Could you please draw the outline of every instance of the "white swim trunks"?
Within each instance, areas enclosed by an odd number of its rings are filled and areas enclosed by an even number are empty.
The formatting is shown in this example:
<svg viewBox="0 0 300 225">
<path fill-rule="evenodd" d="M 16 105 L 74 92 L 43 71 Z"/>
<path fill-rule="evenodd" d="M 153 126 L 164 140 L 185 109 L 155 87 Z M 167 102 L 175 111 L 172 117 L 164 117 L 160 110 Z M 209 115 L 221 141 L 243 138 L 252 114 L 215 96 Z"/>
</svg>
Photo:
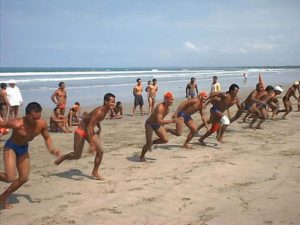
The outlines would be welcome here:
<svg viewBox="0 0 300 225">
<path fill-rule="evenodd" d="M 227 116 L 224 115 L 220 120 L 220 123 L 223 125 L 229 125 L 230 123 L 230 121 Z"/>
</svg>

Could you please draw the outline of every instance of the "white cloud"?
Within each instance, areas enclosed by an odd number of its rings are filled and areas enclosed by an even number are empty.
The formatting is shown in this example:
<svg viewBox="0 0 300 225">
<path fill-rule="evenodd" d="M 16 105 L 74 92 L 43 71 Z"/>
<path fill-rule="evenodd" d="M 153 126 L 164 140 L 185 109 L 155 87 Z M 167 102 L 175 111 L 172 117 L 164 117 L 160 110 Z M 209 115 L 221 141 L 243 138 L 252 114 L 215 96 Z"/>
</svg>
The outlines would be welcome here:
<svg viewBox="0 0 300 225">
<path fill-rule="evenodd" d="M 198 47 L 194 44 L 189 41 L 186 41 L 184 44 L 185 49 L 195 52 L 199 52 L 200 51 L 199 47 Z"/>
</svg>

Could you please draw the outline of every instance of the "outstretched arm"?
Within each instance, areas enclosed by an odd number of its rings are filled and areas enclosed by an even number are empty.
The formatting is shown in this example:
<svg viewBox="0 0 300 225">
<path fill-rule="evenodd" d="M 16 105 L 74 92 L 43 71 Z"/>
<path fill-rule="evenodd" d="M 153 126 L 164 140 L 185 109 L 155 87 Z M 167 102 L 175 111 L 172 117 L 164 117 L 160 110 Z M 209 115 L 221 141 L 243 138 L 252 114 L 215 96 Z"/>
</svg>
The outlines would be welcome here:
<svg viewBox="0 0 300 225">
<path fill-rule="evenodd" d="M 50 153 L 56 156 L 57 157 L 61 156 L 60 155 L 60 151 L 58 149 L 54 148 L 52 141 L 52 139 L 47 129 L 47 124 L 46 121 L 42 132 L 41 133 L 41 134 L 43 137 L 45 141 L 45 146 L 46 144 L 47 149 L 49 152 Z"/>
<path fill-rule="evenodd" d="M 239 98 L 236 103 L 236 104 L 238 108 L 238 109 L 235 115 L 230 119 L 230 123 L 234 122 L 236 120 L 241 116 L 244 111 L 244 108 L 240 102 Z"/>
</svg>

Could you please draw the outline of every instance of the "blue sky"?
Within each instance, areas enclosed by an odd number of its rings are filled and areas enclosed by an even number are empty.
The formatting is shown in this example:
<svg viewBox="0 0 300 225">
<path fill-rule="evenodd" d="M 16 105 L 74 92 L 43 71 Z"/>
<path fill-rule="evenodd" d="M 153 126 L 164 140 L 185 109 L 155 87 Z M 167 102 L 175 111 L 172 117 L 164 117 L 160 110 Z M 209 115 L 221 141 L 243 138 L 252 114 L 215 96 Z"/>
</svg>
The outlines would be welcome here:
<svg viewBox="0 0 300 225">
<path fill-rule="evenodd" d="M 180 1 L 174 0 L 109 0 L 104 1 L 98 0 L 0 0 L 1 4 L 0 37 L 0 67 L 161 67 L 176 66 L 180 67 L 203 66 L 269 66 L 300 65 L 300 0 L 248 0 L 242 1 L 224 0 L 184 0 Z"/>
</svg>

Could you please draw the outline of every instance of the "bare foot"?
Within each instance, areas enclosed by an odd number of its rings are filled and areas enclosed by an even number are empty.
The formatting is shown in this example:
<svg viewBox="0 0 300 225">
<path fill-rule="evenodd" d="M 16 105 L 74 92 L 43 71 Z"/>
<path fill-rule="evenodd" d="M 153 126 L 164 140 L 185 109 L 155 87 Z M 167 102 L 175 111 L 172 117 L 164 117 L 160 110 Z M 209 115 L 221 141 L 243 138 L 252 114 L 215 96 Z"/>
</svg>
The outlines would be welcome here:
<svg viewBox="0 0 300 225">
<path fill-rule="evenodd" d="M 193 149 L 193 147 L 189 146 L 191 145 L 185 144 L 181 147 L 183 148 L 186 149 Z"/>
<path fill-rule="evenodd" d="M 262 129 L 262 128 L 259 124 L 258 126 L 257 124 L 256 129 Z"/>
<path fill-rule="evenodd" d="M 60 157 L 57 159 L 56 159 L 54 163 L 57 165 L 59 165 L 64 161 L 64 157 L 62 157 L 64 156 Z"/>
<path fill-rule="evenodd" d="M 97 172 L 92 172 L 91 175 L 97 180 L 105 180 L 105 178 L 101 177 L 99 173 Z"/>
<path fill-rule="evenodd" d="M 1 196 L 0 195 L 1 208 L 5 209 L 9 209 L 13 208 L 13 205 L 9 204 L 6 200 L 7 199 L 5 199 Z"/>
<path fill-rule="evenodd" d="M 251 125 L 248 127 L 254 130 L 257 129 Z"/>
<path fill-rule="evenodd" d="M 217 141 L 221 143 L 225 143 L 224 142 L 223 138 L 218 138 Z"/>
<path fill-rule="evenodd" d="M 199 141 L 200 145 L 207 146 L 207 145 L 201 138 L 197 141 Z"/>
<path fill-rule="evenodd" d="M 144 157 L 140 157 L 140 162 L 147 162 L 145 158 Z"/>
</svg>

